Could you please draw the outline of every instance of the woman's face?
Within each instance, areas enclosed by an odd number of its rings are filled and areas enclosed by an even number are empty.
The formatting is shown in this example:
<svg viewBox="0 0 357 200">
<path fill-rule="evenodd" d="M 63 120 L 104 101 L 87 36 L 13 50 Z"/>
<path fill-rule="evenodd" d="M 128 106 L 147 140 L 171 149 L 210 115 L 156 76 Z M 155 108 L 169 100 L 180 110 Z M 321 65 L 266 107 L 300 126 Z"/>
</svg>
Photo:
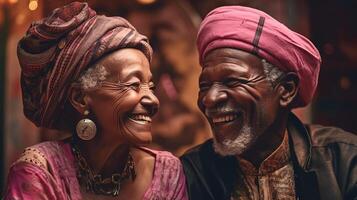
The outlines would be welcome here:
<svg viewBox="0 0 357 200">
<path fill-rule="evenodd" d="M 152 76 L 148 60 L 141 51 L 134 49 L 122 49 L 112 53 L 98 61 L 95 65 L 101 65 L 106 69 L 107 73 L 105 80 L 101 82 L 97 88 L 86 90 L 85 94 L 85 99 L 99 131 L 98 132 L 96 138 L 107 143 L 118 143 L 145 144 L 151 142 L 152 138 L 151 131 L 151 118 L 157 112 L 159 104 L 157 97 L 153 94 L 154 84 L 152 81 Z"/>
</svg>

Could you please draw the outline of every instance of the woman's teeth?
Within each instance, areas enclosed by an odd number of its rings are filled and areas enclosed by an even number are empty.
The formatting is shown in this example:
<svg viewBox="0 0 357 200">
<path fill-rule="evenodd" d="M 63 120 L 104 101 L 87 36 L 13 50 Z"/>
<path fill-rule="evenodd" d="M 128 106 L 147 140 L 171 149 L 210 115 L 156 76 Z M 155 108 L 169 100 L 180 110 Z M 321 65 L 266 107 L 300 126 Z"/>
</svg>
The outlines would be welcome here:
<svg viewBox="0 0 357 200">
<path fill-rule="evenodd" d="M 135 121 L 141 122 L 145 122 L 150 123 L 152 120 L 150 116 L 144 115 L 134 115 L 129 118 Z"/>
</svg>

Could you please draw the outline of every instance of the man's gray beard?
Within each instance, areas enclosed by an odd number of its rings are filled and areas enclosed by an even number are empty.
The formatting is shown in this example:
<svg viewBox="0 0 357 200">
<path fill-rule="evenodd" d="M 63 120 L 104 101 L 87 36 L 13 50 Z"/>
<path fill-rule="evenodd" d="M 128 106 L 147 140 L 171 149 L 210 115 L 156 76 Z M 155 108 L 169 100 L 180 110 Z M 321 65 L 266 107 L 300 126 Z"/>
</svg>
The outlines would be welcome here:
<svg viewBox="0 0 357 200">
<path fill-rule="evenodd" d="M 215 137 L 213 137 L 213 141 L 214 141 L 213 145 L 215 152 L 223 156 L 234 155 L 239 155 L 245 151 L 253 142 L 255 139 L 254 135 L 252 133 L 251 127 L 247 126 L 249 125 L 244 125 L 241 130 L 239 135 L 234 139 L 233 140 L 229 139 L 225 139 L 220 143 L 217 141 Z"/>
</svg>

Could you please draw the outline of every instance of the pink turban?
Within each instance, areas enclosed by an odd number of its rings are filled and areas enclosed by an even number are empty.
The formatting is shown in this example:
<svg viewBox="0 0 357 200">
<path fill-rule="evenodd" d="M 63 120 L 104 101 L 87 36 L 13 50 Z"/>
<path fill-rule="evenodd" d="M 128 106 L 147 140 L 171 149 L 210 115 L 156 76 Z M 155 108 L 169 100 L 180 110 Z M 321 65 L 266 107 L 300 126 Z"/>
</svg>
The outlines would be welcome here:
<svg viewBox="0 0 357 200">
<path fill-rule="evenodd" d="M 311 100 L 316 89 L 321 61 L 320 55 L 313 43 L 303 36 L 291 30 L 264 12 L 251 8 L 239 6 L 224 6 L 211 11 L 205 18 L 201 24 L 198 34 L 197 43 L 201 63 L 209 51 L 219 48 L 233 48 L 242 50 L 256 55 L 266 60 L 280 69 L 285 72 L 296 72 L 300 79 L 298 95 L 295 102 L 294 106 L 299 107 L 307 105 Z"/>
<path fill-rule="evenodd" d="M 21 74 L 21 83 L 23 96 L 24 112 L 25 116 L 38 126 L 49 128 L 58 128 L 58 122 L 65 116 L 61 116 L 65 104 L 67 100 L 70 85 L 93 63 L 105 55 L 116 50 L 124 48 L 135 48 L 140 50 L 145 54 L 149 61 L 151 60 L 152 51 L 150 46 L 146 37 L 138 33 L 134 27 L 124 19 L 119 17 L 109 17 L 98 15 L 85 3 L 75 2 L 54 10 L 50 16 L 34 23 L 30 26 L 25 36 L 19 41 L 18 48 L 18 57 L 22 69 Z"/>
</svg>

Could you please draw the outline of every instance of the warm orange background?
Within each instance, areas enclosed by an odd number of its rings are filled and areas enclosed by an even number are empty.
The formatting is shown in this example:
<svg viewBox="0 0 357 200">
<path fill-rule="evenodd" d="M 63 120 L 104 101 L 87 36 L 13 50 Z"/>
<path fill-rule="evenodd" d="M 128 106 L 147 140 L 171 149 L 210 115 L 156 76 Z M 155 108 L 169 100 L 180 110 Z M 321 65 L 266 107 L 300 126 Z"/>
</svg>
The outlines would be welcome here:
<svg viewBox="0 0 357 200">
<path fill-rule="evenodd" d="M 89 5 L 99 13 L 110 15 L 118 15 L 126 18 L 141 32 L 149 37 L 155 52 L 152 68 L 157 86 L 156 93 L 161 102 L 161 109 L 155 120 L 153 131 L 154 137 L 154 148 L 169 150 L 178 156 L 191 147 L 202 142 L 210 137 L 210 131 L 204 119 L 196 106 L 198 76 L 200 69 L 197 59 L 197 52 L 195 46 L 195 39 L 198 26 L 201 20 L 209 11 L 218 6 L 235 4 L 255 7 L 268 13 L 294 30 L 310 38 L 317 46 L 323 59 L 318 90 L 312 104 L 305 108 L 294 111 L 304 122 L 338 126 L 347 130 L 357 133 L 357 117 L 353 116 L 357 109 L 357 29 L 352 23 L 357 19 L 356 13 L 353 9 L 357 7 L 353 0 L 237 0 L 177 0 L 118 0 L 114 1 L 94 0 L 88 0 Z M 3 111 L 1 118 L 2 155 L 0 180 L 4 180 L 9 166 L 19 155 L 24 147 L 32 145 L 41 141 L 62 138 L 63 134 L 56 131 L 35 128 L 23 115 L 22 110 L 21 91 L 19 81 L 20 69 L 16 55 L 16 46 L 18 41 L 24 34 L 31 22 L 49 14 L 51 10 L 70 2 L 69 0 L 0 0 L 0 25 L 1 35 L 3 39 L 0 45 L 1 52 L 0 73 L 4 78 L 1 84 L 5 87 L 1 92 Z M 0 182 L 0 189 L 5 182 Z"/>
</svg>

